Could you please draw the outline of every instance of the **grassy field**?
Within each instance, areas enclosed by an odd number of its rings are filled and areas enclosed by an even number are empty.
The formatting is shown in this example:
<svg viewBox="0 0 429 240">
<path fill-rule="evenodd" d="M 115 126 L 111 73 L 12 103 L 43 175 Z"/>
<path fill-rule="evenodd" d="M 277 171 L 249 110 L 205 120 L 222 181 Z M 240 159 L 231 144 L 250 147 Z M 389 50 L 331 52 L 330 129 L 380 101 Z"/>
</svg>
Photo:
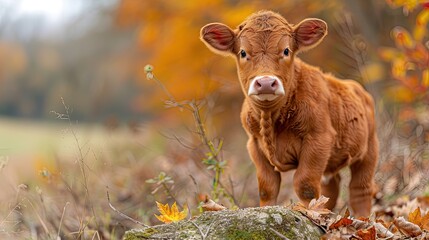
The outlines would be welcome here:
<svg viewBox="0 0 429 240">
<path fill-rule="evenodd" d="M 156 211 L 155 201 L 171 203 L 176 200 L 179 205 L 187 204 L 194 213 L 199 214 L 198 205 L 203 197 L 211 194 L 213 174 L 201 161 L 206 156 L 201 144 L 197 144 L 191 149 L 186 148 L 180 143 L 167 137 L 156 124 L 140 126 L 136 129 L 130 129 L 125 125 L 112 129 L 102 125 L 83 124 L 61 120 L 42 122 L 1 118 L 0 123 L 0 203 L 0 238 L 32 238 L 53 239 L 57 236 L 68 239 L 78 238 L 89 239 L 118 239 L 126 229 L 140 226 L 120 216 L 109 207 L 106 192 L 108 186 L 113 206 L 137 220 L 150 224 L 159 223 L 153 215 Z M 256 206 L 258 201 L 254 169 L 245 152 L 245 137 L 241 129 L 237 129 L 236 137 L 225 141 L 223 156 L 229 162 L 222 172 L 221 188 L 227 192 L 218 197 L 226 206 Z M 150 184 L 145 181 L 155 177 L 164 171 L 171 180 L 164 185 L 158 183 Z M 290 195 L 290 191 L 285 191 L 285 195 Z"/>
<path fill-rule="evenodd" d="M 0 190 L 0 238 L 6 237 L 33 238 L 37 236 L 47 239 L 54 238 L 58 234 L 66 238 L 75 238 L 81 235 L 87 237 L 95 233 L 103 238 L 118 238 L 123 230 L 115 231 L 115 225 L 122 225 L 121 219 L 114 221 L 113 211 L 107 206 L 106 185 L 111 188 L 113 200 L 130 195 L 136 198 L 135 204 L 146 202 L 140 194 L 150 192 L 149 186 L 145 186 L 144 180 L 157 174 L 157 168 L 149 165 L 148 161 L 158 156 L 163 149 L 162 137 L 152 137 L 148 145 L 146 136 L 150 133 L 142 128 L 138 132 L 132 131 L 125 126 L 110 130 L 101 125 L 95 125 L 75 123 L 71 125 L 67 121 L 61 120 L 47 123 L 13 119 L 0 119 Z M 133 201 L 127 201 L 127 208 L 141 209 L 133 205 Z"/>
</svg>

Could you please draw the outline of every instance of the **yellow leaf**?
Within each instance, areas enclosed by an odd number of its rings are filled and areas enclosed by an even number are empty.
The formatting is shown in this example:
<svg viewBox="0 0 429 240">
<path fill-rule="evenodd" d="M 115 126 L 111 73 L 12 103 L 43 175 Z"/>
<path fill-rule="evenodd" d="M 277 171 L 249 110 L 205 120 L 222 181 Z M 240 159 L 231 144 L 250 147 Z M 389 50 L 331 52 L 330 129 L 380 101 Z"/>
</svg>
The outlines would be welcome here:
<svg viewBox="0 0 429 240">
<path fill-rule="evenodd" d="M 398 57 L 402 55 L 402 53 L 401 53 L 395 48 L 384 47 L 380 47 L 378 51 L 381 58 L 386 61 L 391 61 Z"/>
<path fill-rule="evenodd" d="M 412 11 L 418 7 L 420 3 L 424 3 L 426 1 L 424 0 L 387 0 L 388 3 L 393 7 L 403 7 L 403 10 L 404 14 L 408 15 L 408 13 Z"/>
<path fill-rule="evenodd" d="M 156 202 L 158 209 L 158 211 L 162 214 L 158 215 L 155 215 L 156 218 L 162 222 L 167 223 L 176 222 L 181 220 L 187 217 L 188 213 L 188 208 L 186 204 L 181 212 L 179 210 L 175 201 L 170 208 L 168 204 L 163 205 L 162 203 Z"/>
<path fill-rule="evenodd" d="M 409 213 L 408 218 L 409 221 L 415 224 L 420 225 L 420 224 L 422 220 L 421 211 L 419 207 L 417 208 L 413 211 L 414 212 Z"/>
<path fill-rule="evenodd" d="M 423 9 L 418 15 L 416 21 L 416 25 L 413 34 L 416 41 L 421 41 L 425 35 L 427 31 L 427 24 L 429 20 L 429 9 L 427 8 L 423 8 Z"/>
<path fill-rule="evenodd" d="M 396 45 L 401 48 L 412 49 L 415 45 L 415 43 L 410 34 L 407 30 L 401 27 L 395 27 L 392 31 L 392 35 L 394 40 L 395 40 Z"/>
<path fill-rule="evenodd" d="M 396 58 L 392 63 L 392 75 L 396 78 L 400 79 L 404 77 L 405 77 L 406 73 L 406 62 L 405 60 L 401 58 Z"/>
</svg>

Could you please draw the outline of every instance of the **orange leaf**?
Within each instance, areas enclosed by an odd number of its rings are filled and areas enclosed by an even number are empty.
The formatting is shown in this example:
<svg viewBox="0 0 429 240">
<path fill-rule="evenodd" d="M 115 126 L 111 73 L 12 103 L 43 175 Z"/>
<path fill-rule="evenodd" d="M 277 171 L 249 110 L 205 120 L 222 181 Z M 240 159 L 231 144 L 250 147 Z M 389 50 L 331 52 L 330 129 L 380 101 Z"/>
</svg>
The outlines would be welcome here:
<svg viewBox="0 0 429 240">
<path fill-rule="evenodd" d="M 409 213 L 408 218 L 409 221 L 417 225 L 420 225 L 422 220 L 421 211 L 419 207 L 417 208 L 413 211 L 414 212 Z"/>
<path fill-rule="evenodd" d="M 341 219 L 329 226 L 329 230 L 334 229 L 338 229 L 338 228 L 351 225 L 353 222 L 354 221 L 348 218 L 341 218 Z"/>
<path fill-rule="evenodd" d="M 346 208 L 346 209 L 343 216 L 344 218 L 348 218 L 350 216 L 350 212 L 348 208 Z"/>
<path fill-rule="evenodd" d="M 355 233 L 363 240 L 375 240 L 376 238 L 376 230 L 374 226 L 368 229 L 359 230 Z"/>
<path fill-rule="evenodd" d="M 429 211 L 424 217 L 423 215 L 421 222 L 419 226 L 423 229 L 425 230 L 429 230 Z"/>
</svg>

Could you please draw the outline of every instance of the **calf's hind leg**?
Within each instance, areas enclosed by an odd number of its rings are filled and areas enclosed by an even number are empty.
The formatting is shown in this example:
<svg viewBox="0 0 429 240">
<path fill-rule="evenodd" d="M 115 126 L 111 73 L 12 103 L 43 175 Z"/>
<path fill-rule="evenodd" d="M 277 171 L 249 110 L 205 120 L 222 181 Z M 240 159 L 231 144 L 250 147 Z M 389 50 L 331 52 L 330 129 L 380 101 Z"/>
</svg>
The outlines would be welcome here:
<svg viewBox="0 0 429 240">
<path fill-rule="evenodd" d="M 370 214 L 372 202 L 372 197 L 374 193 L 374 185 L 375 187 L 374 178 L 375 170 L 377 162 L 378 143 L 374 136 L 373 140 L 368 141 L 370 142 L 367 154 L 359 161 L 354 163 L 350 167 L 352 176 L 349 188 L 350 192 L 349 201 L 354 214 L 357 217 L 368 217 Z"/>
</svg>

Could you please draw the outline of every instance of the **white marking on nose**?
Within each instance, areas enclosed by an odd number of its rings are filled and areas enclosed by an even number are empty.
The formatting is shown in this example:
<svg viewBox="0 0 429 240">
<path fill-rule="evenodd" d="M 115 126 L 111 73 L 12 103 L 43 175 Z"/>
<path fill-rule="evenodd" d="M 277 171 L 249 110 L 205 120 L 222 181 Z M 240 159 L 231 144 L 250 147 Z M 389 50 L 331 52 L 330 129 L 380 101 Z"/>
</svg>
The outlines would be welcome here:
<svg viewBox="0 0 429 240">
<path fill-rule="evenodd" d="M 266 100 L 271 101 L 275 99 L 279 96 L 281 95 L 285 95 L 285 91 L 282 83 L 278 77 L 271 75 L 265 75 L 263 76 L 257 76 L 252 79 L 250 85 L 248 92 L 248 96 L 251 96 L 257 99 L 262 101 Z M 277 84 L 278 86 L 273 94 L 260 93 L 257 88 L 258 83 L 257 81 L 262 79 L 264 78 L 268 78 L 272 80 L 274 85 Z"/>
</svg>

